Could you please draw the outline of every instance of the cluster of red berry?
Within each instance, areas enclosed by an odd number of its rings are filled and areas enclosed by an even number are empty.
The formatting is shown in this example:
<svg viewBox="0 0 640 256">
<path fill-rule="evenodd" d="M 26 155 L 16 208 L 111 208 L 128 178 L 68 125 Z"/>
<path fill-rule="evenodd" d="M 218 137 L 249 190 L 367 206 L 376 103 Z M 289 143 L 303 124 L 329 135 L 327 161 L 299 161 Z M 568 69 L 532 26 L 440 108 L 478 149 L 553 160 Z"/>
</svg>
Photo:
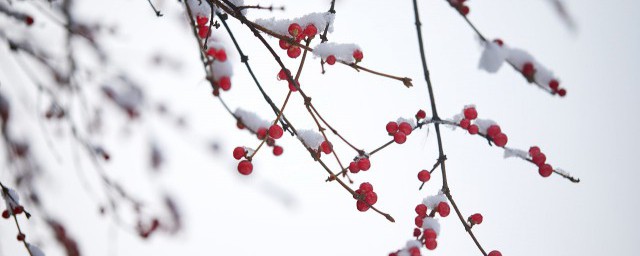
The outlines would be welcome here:
<svg viewBox="0 0 640 256">
<path fill-rule="evenodd" d="M 290 81 L 288 80 L 288 76 L 291 76 L 291 74 L 289 70 L 287 69 L 281 69 L 278 74 L 277 77 L 278 80 L 281 80 L 288 81 L 288 85 L 290 90 L 294 92 L 298 90 L 297 89 L 295 85 Z M 300 86 L 299 82 L 296 79 L 296 83 Z"/>
<path fill-rule="evenodd" d="M 209 32 L 210 32 L 208 24 L 209 22 L 209 18 L 205 16 L 198 16 L 200 15 L 196 16 L 196 23 L 198 32 L 198 36 L 203 39 L 207 38 L 209 36 Z"/>
<path fill-rule="evenodd" d="M 525 62 L 521 68 L 521 71 L 523 75 L 529 82 L 533 82 L 535 78 L 534 79 L 535 74 L 537 71 L 534 64 L 530 62 Z M 550 89 L 551 89 L 553 93 L 556 93 L 562 97 L 563 97 L 567 94 L 566 89 L 562 88 L 559 87 L 559 81 L 555 79 L 553 79 L 549 81 L 548 85 Z"/>
<path fill-rule="evenodd" d="M 357 173 L 360 171 L 366 171 L 370 169 L 371 165 L 369 158 L 365 157 L 359 157 L 354 161 L 353 161 L 350 163 L 348 168 L 351 173 Z"/>
<path fill-rule="evenodd" d="M 431 215 L 427 213 L 428 209 L 427 205 L 423 204 L 418 204 L 415 209 L 417 215 L 415 218 L 415 225 L 418 227 L 414 229 L 413 235 L 424 244 L 425 247 L 430 250 L 434 250 L 437 246 L 437 233 L 431 225 L 424 225 L 427 218 L 433 219 L 435 213 L 437 212 L 442 217 L 447 217 L 450 213 L 450 208 L 447 202 L 439 202 L 433 211 Z M 421 231 L 420 229 L 424 229 Z"/>
<path fill-rule="evenodd" d="M 358 210 L 362 212 L 366 211 L 373 205 L 377 202 L 377 194 L 374 192 L 373 187 L 370 183 L 366 182 L 360 184 L 359 188 L 355 192 L 354 199 L 358 199 L 357 200 L 356 206 Z"/>
<path fill-rule="evenodd" d="M 20 205 L 16 205 L 18 206 L 14 206 L 12 210 L 7 209 L 2 212 L 2 217 L 6 219 L 10 218 L 11 215 L 18 215 L 24 212 L 24 207 Z"/>
<path fill-rule="evenodd" d="M 477 110 L 473 107 L 466 107 L 463 111 L 464 118 L 459 122 L 460 127 L 466 130 L 471 134 L 474 135 L 479 133 L 479 129 L 478 125 L 470 123 L 476 119 L 478 115 Z M 496 124 L 493 124 L 486 128 L 486 136 L 493 141 L 494 144 L 500 147 L 504 147 L 507 143 L 508 139 L 507 135 L 502 132 L 500 126 Z"/>
<path fill-rule="evenodd" d="M 529 150 L 529 156 L 531 157 L 531 161 L 539 167 L 539 174 L 543 177 L 548 177 L 552 174 L 554 170 L 553 170 L 552 166 L 546 163 L 546 156 L 545 154 L 541 152 L 540 148 L 536 146 L 532 146 Z"/>
<path fill-rule="evenodd" d="M 299 46 L 291 44 L 291 40 L 292 40 L 299 44 L 304 38 L 311 39 L 318 33 L 316 26 L 312 24 L 307 25 L 304 29 L 297 23 L 291 23 L 288 28 L 288 33 L 293 37 L 288 40 L 284 39 L 280 39 L 279 44 L 282 50 L 287 50 L 287 55 L 291 58 L 295 58 L 299 57 L 302 51 Z"/>
<path fill-rule="evenodd" d="M 390 136 L 393 136 L 395 142 L 399 144 L 402 144 L 406 142 L 407 138 L 407 136 L 411 134 L 413 129 L 412 125 L 407 122 L 403 122 L 397 123 L 399 122 L 390 121 L 392 122 L 387 123 L 386 128 L 387 131 Z"/>
<path fill-rule="evenodd" d="M 449 0 L 450 5 L 456 9 L 461 14 L 465 16 L 470 12 L 470 8 L 469 7 L 465 5 L 466 0 Z"/>
<path fill-rule="evenodd" d="M 256 133 L 259 140 L 265 140 L 266 144 L 273 147 L 273 153 L 276 157 L 283 153 L 283 148 L 275 144 L 275 140 L 279 139 L 283 136 L 284 132 L 282 128 L 276 124 L 272 124 L 268 129 L 263 127 L 258 129 Z M 244 175 L 248 175 L 252 173 L 253 167 L 250 157 L 247 155 L 250 151 L 247 148 L 239 146 L 233 150 L 233 156 L 236 160 L 245 159 L 239 162 L 237 168 L 238 172 Z M 244 128 L 243 124 L 239 123 L 237 128 Z"/>
</svg>

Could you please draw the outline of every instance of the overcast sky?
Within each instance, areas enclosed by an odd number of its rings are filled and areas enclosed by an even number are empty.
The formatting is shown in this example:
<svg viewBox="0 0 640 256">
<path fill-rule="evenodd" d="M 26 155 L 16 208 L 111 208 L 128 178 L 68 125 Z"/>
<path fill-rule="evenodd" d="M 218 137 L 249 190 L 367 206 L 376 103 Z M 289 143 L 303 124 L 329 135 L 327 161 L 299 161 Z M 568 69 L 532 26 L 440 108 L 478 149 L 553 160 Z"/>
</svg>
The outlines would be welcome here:
<svg viewBox="0 0 640 256">
<path fill-rule="evenodd" d="M 503 159 L 501 149 L 489 147 L 485 141 L 460 130 L 443 129 L 449 186 L 465 217 L 477 212 L 484 214 L 483 224 L 472 228 L 487 251 L 498 249 L 505 255 L 639 255 L 640 228 L 636 214 L 640 208 L 637 163 L 639 136 L 637 69 L 640 65 L 640 31 L 637 27 L 640 3 L 631 0 L 599 1 L 566 0 L 566 6 L 578 26 L 574 32 L 566 26 L 546 0 L 504 0 L 470 1 L 469 19 L 489 38 L 502 38 L 508 45 L 527 50 L 558 76 L 569 94 L 564 98 L 554 97 L 529 84 L 507 65 L 494 75 L 477 69 L 481 48 L 472 30 L 445 1 L 419 1 L 427 57 L 440 116 L 453 117 L 467 104 L 476 104 L 480 117 L 496 120 L 509 137 L 509 146 L 524 149 L 537 144 L 547 156 L 548 162 L 582 179 L 578 185 L 556 176 L 541 179 L 533 165 L 517 159 Z M 113 151 L 113 161 L 105 165 L 110 174 L 131 190 L 148 199 L 166 191 L 176 196 L 184 213 L 185 229 L 176 236 L 156 236 L 143 242 L 97 214 L 97 203 L 83 189 L 70 160 L 56 163 L 50 154 L 41 193 L 47 194 L 47 206 L 65 220 L 71 234 L 78 239 L 84 255 L 384 255 L 403 247 L 413 231 L 414 207 L 426 196 L 436 193 L 441 185 L 441 174 L 435 173 L 422 191 L 418 191 L 417 171 L 431 167 L 438 155 L 434 129 L 415 131 L 404 145 L 394 145 L 371 158 L 372 170 L 354 176 L 356 185 L 367 180 L 375 186 L 379 208 L 393 215 L 397 223 L 390 223 L 374 212 L 358 213 L 353 199 L 336 183 L 325 183 L 326 173 L 293 138 L 284 136 L 284 155 L 275 159 L 270 152 L 261 152 L 254 161 L 254 173 L 247 177 L 237 174 L 231 151 L 239 145 L 254 147 L 258 142 L 246 132 L 235 129 L 235 122 L 212 97 L 204 79 L 193 39 L 182 22 L 183 9 L 172 0 L 159 5 L 165 16 L 156 18 L 145 1 L 110 1 L 78 1 L 78 12 L 87 18 L 99 18 L 118 25 L 119 35 L 105 42 L 119 68 L 129 70 L 145 87 L 149 101 L 166 101 L 175 111 L 186 115 L 190 128 L 185 132 L 168 126 L 160 118 L 145 117 L 142 122 L 125 125 L 113 108 L 107 116 L 115 117 L 102 141 Z M 369 151 L 389 140 L 383 125 L 402 116 L 411 117 L 420 107 L 430 112 L 427 92 L 420 65 L 411 1 L 349 1 L 338 1 L 334 33 L 329 35 L 330 41 L 360 44 L 364 53 L 363 66 L 414 79 L 414 87 L 409 89 L 395 82 L 338 65 L 329 67 L 322 76 L 318 60 L 310 61 L 299 81 L 323 116 L 350 140 Z M 279 106 L 286 95 L 286 85 L 274 79 L 279 68 L 247 28 L 232 20 L 232 27 L 268 93 Z M 274 118 L 235 53 L 228 53 L 234 64 L 233 90 L 224 94 L 232 109 L 241 106 L 270 119 Z M 477 249 L 453 214 L 443 219 L 437 249 L 428 255 L 480 255 Z M 328 10 L 328 1 L 272 1 L 264 4 L 286 5 L 286 12 L 249 11 L 248 17 L 294 17 Z M 167 153 L 168 162 L 160 176 L 148 175 L 145 151 L 147 138 L 156 137 Z M 35 243 L 40 242 L 49 256 L 62 253 L 37 217 L 24 224 Z M 0 220 L 0 255 L 25 255 L 24 248 L 14 241 L 15 225 Z M 298 127 L 314 128 L 299 96 L 295 96 L 285 112 Z M 149 56 L 159 51 L 183 63 L 180 70 L 149 66 Z M 47 155 L 41 129 L 33 127 L 34 138 L 41 154 Z M 343 145 L 335 145 L 344 162 L 355 156 Z M 211 153 L 208 147 L 210 139 L 220 142 L 220 154 Z M 0 90 L 22 95 L 20 87 L 11 85 Z M 12 73 L 0 71 L 0 80 L 16 79 Z M 83 170 L 88 177 L 96 175 L 87 161 Z M 47 126 L 50 132 L 64 133 L 64 128 Z M 68 146 L 60 146 L 60 153 L 70 155 Z M 72 206 L 79 214 L 63 212 Z M 9 177 L 7 172 L 0 172 L 3 181 Z M 36 23 L 39 30 L 51 26 Z M 10 70 L 3 59 L 1 69 Z M 286 64 L 292 67 L 297 62 L 287 60 Z"/>
</svg>

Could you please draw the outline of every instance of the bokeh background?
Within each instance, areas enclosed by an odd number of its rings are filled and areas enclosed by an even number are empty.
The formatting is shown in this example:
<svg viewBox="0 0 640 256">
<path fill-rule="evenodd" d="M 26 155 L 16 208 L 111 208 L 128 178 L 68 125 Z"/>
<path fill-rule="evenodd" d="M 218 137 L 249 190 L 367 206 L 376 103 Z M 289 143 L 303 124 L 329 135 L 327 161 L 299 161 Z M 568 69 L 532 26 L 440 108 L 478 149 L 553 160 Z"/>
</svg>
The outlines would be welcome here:
<svg viewBox="0 0 640 256">
<path fill-rule="evenodd" d="M 104 201 L 96 172 L 85 154 L 79 153 L 65 124 L 47 122 L 41 130 L 36 105 L 38 94 L 27 78 L 33 74 L 19 71 L 7 47 L 0 47 L 0 90 L 12 101 L 18 121 L 12 131 L 32 142 L 44 168 L 37 185 L 48 210 L 64 221 L 70 234 L 78 240 L 83 255 L 384 255 L 402 247 L 412 234 L 415 205 L 441 187 L 441 176 L 435 173 L 422 191 L 418 191 L 417 171 L 431 167 L 438 156 L 434 129 L 416 130 L 404 145 L 394 145 L 371 158 L 372 170 L 352 176 L 356 182 L 372 182 L 379 197 L 377 206 L 395 217 L 395 224 L 372 212 L 357 212 L 354 200 L 338 184 L 325 182 L 326 175 L 295 139 L 286 136 L 280 141 L 286 152 L 279 158 L 264 150 L 254 161 L 254 174 L 245 177 L 238 174 L 230 151 L 239 144 L 254 147 L 258 142 L 251 134 L 235 128 L 235 121 L 212 96 L 203 74 L 195 42 L 187 27 L 182 5 L 171 0 L 156 3 L 165 16 L 157 19 L 146 1 L 115 0 L 111 1 L 76 1 L 75 11 L 82 17 L 112 24 L 116 34 L 99 37 L 114 65 L 101 71 L 109 75 L 126 69 L 144 88 L 146 105 L 162 102 L 185 119 L 186 129 L 151 113 L 131 122 L 112 106 L 104 108 L 105 133 L 96 139 L 110 151 L 113 160 L 102 164 L 109 175 L 147 203 L 149 212 L 159 209 L 164 192 L 176 197 L 184 221 L 183 230 L 175 235 L 157 234 L 145 240 L 97 210 Z M 473 230 L 486 249 L 498 249 L 505 255 L 639 255 L 640 224 L 636 221 L 640 207 L 637 164 L 639 93 L 635 69 L 640 65 L 640 32 L 637 28 L 640 2 L 627 0 L 603 1 L 563 1 L 577 26 L 572 30 L 557 14 L 550 0 L 507 0 L 469 1 L 471 21 L 489 38 L 501 38 L 508 44 L 528 51 L 559 77 L 568 94 L 566 98 L 554 97 L 525 82 L 521 75 L 506 65 L 495 75 L 477 69 L 481 51 L 479 41 L 461 17 L 444 1 L 419 1 L 426 50 L 440 116 L 453 117 L 467 104 L 476 104 L 480 117 L 496 120 L 509 137 L 509 146 L 524 149 L 538 144 L 552 165 L 568 171 L 582 180 L 576 185 L 556 175 L 542 179 L 533 165 L 517 159 L 503 159 L 503 151 L 461 130 L 442 130 L 451 192 L 465 215 L 482 212 L 485 221 Z M 306 64 L 300 82 L 324 117 L 351 141 L 368 151 L 388 141 L 384 124 L 401 116 L 410 117 L 420 108 L 430 111 L 426 86 L 422 76 L 411 1 L 367 1 L 339 0 L 332 41 L 358 44 L 363 48 L 365 66 L 414 79 L 414 88 L 339 65 L 327 67 L 327 73 L 322 76 L 318 58 Z M 236 21 L 229 22 L 257 75 L 278 106 L 285 99 L 287 85 L 274 79 L 279 68 L 249 30 Z M 274 117 L 234 52 L 228 51 L 234 70 L 232 91 L 223 94 L 230 106 L 252 110 L 269 120 Z M 427 255 L 479 255 L 477 249 L 454 214 L 441 220 L 442 229 L 437 249 Z M 286 11 L 248 11 L 248 17 L 291 17 L 328 10 L 329 1 L 271 1 L 262 4 L 286 7 Z M 22 222 L 29 239 L 51 255 L 63 255 L 36 211 L 32 220 Z M 15 224 L 0 220 L 0 255 L 27 255 L 23 247 L 15 241 Z M 298 127 L 314 128 L 300 97 L 294 97 L 285 113 Z M 160 145 L 167 161 L 158 174 L 150 170 L 147 158 L 150 137 Z M 56 40 L 52 24 L 36 18 L 32 40 Z M 109 105 L 98 93 L 98 84 L 85 90 L 91 103 Z M 343 145 L 335 145 L 344 162 L 356 155 Z M 11 167 L 3 157 L 0 178 L 10 181 Z M 126 226 L 136 224 L 132 214 L 124 210 L 120 214 Z M 152 59 L 160 54 L 172 64 L 154 65 Z M 0 19 L 2 30 L 11 30 L 12 22 Z M 222 36 L 231 50 L 231 40 L 220 29 Z M 46 146 L 46 136 L 54 139 L 53 147 Z M 296 61 L 286 60 L 292 68 Z"/>
</svg>

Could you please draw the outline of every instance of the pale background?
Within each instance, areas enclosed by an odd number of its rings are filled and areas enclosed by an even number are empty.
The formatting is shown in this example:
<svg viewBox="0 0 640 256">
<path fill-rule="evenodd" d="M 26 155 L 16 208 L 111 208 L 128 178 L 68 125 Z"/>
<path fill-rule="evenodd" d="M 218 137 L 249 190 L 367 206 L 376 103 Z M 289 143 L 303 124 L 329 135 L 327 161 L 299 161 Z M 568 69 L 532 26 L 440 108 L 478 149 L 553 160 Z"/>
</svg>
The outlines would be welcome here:
<svg viewBox="0 0 640 256">
<path fill-rule="evenodd" d="M 453 195 L 465 215 L 481 212 L 486 220 L 473 230 L 487 250 L 498 249 L 505 255 L 639 255 L 640 226 L 636 215 L 640 208 L 637 163 L 639 93 L 636 68 L 640 65 L 640 33 L 637 15 L 640 5 L 637 1 L 565 1 L 579 28 L 574 33 L 563 24 L 547 0 L 510 0 L 470 1 L 470 18 L 488 38 L 500 37 L 510 45 L 527 50 L 561 78 L 561 85 L 569 90 L 566 98 L 553 97 L 526 83 L 520 75 L 506 65 L 495 75 L 476 69 L 481 50 L 473 32 L 445 1 L 428 0 L 419 2 L 428 61 L 440 114 L 450 118 L 466 104 L 476 103 L 480 117 L 497 120 L 509 137 L 509 146 L 525 149 L 532 145 L 540 146 L 553 166 L 561 167 L 583 180 L 575 185 L 557 176 L 541 179 L 534 166 L 516 159 L 502 159 L 502 151 L 460 130 L 443 129 L 448 175 Z M 182 23 L 182 7 L 171 0 L 158 5 L 166 16 L 157 19 L 145 1 L 78 1 L 78 10 L 90 18 L 102 17 L 119 25 L 120 35 L 107 41 L 113 58 L 145 85 L 150 99 L 167 101 L 175 111 L 186 115 L 190 128 L 186 133 L 156 118 L 127 125 L 114 109 L 109 115 L 115 120 L 105 141 L 115 160 L 105 165 L 109 173 L 131 190 L 153 203 L 164 190 L 178 198 L 185 222 L 185 230 L 174 236 L 157 235 L 144 242 L 97 213 L 98 203 L 81 186 L 71 161 L 54 162 L 41 141 L 39 152 L 49 163 L 39 192 L 47 196 L 46 206 L 64 220 L 71 235 L 79 240 L 82 253 L 89 255 L 382 255 L 403 247 L 413 231 L 414 206 L 441 186 L 441 175 L 435 174 L 424 190 L 418 192 L 417 171 L 432 166 L 437 155 L 434 131 L 416 131 L 403 146 L 394 145 L 372 158 L 372 170 L 355 176 L 356 182 L 371 181 L 380 197 L 376 206 L 396 217 L 395 224 L 372 212 L 357 212 L 353 198 L 335 183 L 325 183 L 326 174 L 292 137 L 281 139 L 286 153 L 277 159 L 265 150 L 254 161 L 254 173 L 248 177 L 238 175 L 231 152 L 236 145 L 256 146 L 257 141 L 245 132 L 235 129 L 235 122 L 212 97 L 205 83 L 193 39 Z M 335 65 L 322 77 L 318 62 L 309 62 L 300 82 L 326 119 L 357 145 L 369 150 L 387 141 L 384 125 L 400 116 L 412 116 L 420 107 L 430 111 L 419 59 L 411 1 L 349 1 L 338 1 L 335 32 L 328 37 L 333 41 L 360 44 L 365 56 L 363 65 L 414 79 L 414 88 L 406 89 L 401 84 Z M 233 29 L 263 84 L 279 106 L 286 93 L 286 85 L 274 80 L 278 67 L 246 28 L 231 20 Z M 232 107 L 240 106 L 255 111 L 269 119 L 273 117 L 235 54 L 229 54 L 234 66 L 233 89 L 224 95 Z M 437 249 L 427 255 L 480 255 L 453 213 L 443 220 Z M 248 12 L 251 19 L 268 16 L 291 17 L 328 10 L 328 1 L 272 1 L 265 4 L 286 5 L 287 12 Z M 63 254 L 35 212 L 33 220 L 22 224 L 31 240 L 41 246 L 49 256 Z M 160 176 L 147 172 L 145 138 L 158 137 L 169 159 Z M 14 223 L 0 220 L 0 255 L 26 255 L 25 249 L 16 242 Z M 313 128 L 300 98 L 296 96 L 285 113 L 298 127 Z M 149 67 L 149 54 L 160 51 L 184 63 L 180 71 Z M 10 85 L 0 89 L 33 101 L 20 86 Z M 3 60 L 0 79 L 17 79 Z M 211 153 L 207 138 L 220 141 L 221 154 Z M 85 160 L 83 171 L 95 185 L 95 172 Z M 35 141 L 42 138 L 42 131 L 35 127 L 30 131 Z M 339 147 L 345 161 L 354 156 L 344 147 Z M 66 133 L 63 128 L 51 126 L 49 132 Z M 60 153 L 69 153 L 68 143 L 59 146 Z M 0 178 L 8 179 L 7 172 L 1 171 Z M 8 56 L 4 47 L 0 54 Z"/>
</svg>

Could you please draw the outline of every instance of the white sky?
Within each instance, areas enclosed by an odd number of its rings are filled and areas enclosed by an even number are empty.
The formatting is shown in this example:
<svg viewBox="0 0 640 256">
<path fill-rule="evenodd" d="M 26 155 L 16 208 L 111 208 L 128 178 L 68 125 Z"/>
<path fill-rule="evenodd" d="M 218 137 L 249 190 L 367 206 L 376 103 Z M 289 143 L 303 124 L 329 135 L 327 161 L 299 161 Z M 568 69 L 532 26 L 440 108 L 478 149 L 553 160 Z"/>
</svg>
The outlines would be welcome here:
<svg viewBox="0 0 640 256">
<path fill-rule="evenodd" d="M 495 75 L 476 69 L 481 50 L 472 31 L 444 0 L 419 2 L 426 49 L 440 116 L 451 117 L 467 104 L 476 103 L 480 117 L 496 120 L 509 137 L 509 146 L 525 149 L 534 144 L 541 147 L 551 165 L 565 169 L 583 180 L 577 185 L 555 176 L 543 180 L 532 165 L 516 159 L 502 159 L 502 150 L 488 147 L 485 141 L 458 130 L 443 129 L 448 175 L 453 196 L 466 216 L 480 211 L 486 220 L 473 230 L 487 250 L 498 249 L 505 255 L 639 255 L 640 226 L 635 215 L 640 208 L 637 165 L 638 121 L 634 112 L 640 110 L 635 68 L 640 66 L 640 30 L 636 29 L 638 1 L 565 1 L 579 28 L 576 34 L 566 28 L 546 0 L 494 1 L 470 1 L 470 18 L 488 38 L 499 37 L 512 46 L 525 49 L 558 75 L 568 91 L 567 98 L 552 97 L 525 82 L 522 77 L 506 65 Z M 81 13 L 119 23 L 119 36 L 106 42 L 115 62 L 134 73 L 152 100 L 166 100 L 174 111 L 186 114 L 191 128 L 187 133 L 170 127 L 162 119 L 146 118 L 147 124 L 138 123 L 125 127 L 114 109 L 107 110 L 114 120 L 104 141 L 115 159 L 105 167 L 130 190 L 150 199 L 166 190 L 181 200 L 186 228 L 176 236 L 155 236 L 143 243 L 96 213 L 97 205 L 81 187 L 71 161 L 60 163 L 51 160 L 40 192 L 50 198 L 46 206 L 64 220 L 86 255 L 384 255 L 403 246 L 411 237 L 415 205 L 440 188 L 441 175 L 436 173 L 423 191 L 418 191 L 417 171 L 431 167 L 437 156 L 434 131 L 415 131 L 402 146 L 394 145 L 372 158 L 372 170 L 354 176 L 356 183 L 371 181 L 379 197 L 377 206 L 395 217 L 394 225 L 373 212 L 358 213 L 353 198 L 335 183 L 325 183 L 326 174 L 292 137 L 281 139 L 286 153 L 277 159 L 265 150 L 254 161 L 254 173 L 248 177 L 238 175 L 230 151 L 239 144 L 254 147 L 258 143 L 245 132 L 235 130 L 235 122 L 210 95 L 209 87 L 205 85 L 194 42 L 184 26 L 177 25 L 182 11 L 173 0 L 160 5 L 165 17 L 156 19 L 145 1 L 82 1 Z M 414 79 L 414 88 L 406 89 L 401 84 L 335 65 L 322 77 L 318 62 L 309 62 L 302 75 L 301 84 L 325 118 L 354 143 L 370 150 L 387 141 L 384 125 L 400 116 L 412 116 L 419 107 L 428 110 L 428 97 L 420 66 L 411 1 L 339 1 L 334 33 L 329 35 L 331 41 L 360 44 L 364 53 L 364 66 Z M 286 84 L 274 80 L 279 69 L 247 29 L 232 21 L 232 26 L 259 78 L 279 106 L 286 95 Z M 229 58 L 235 62 L 233 89 L 224 95 L 231 106 L 252 109 L 268 119 L 273 117 L 234 52 Z M 437 249 L 428 255 L 479 255 L 477 249 L 453 214 L 443 220 Z M 170 159 L 159 178 L 146 172 L 146 138 L 157 137 Z M 274 14 L 286 18 L 328 9 L 328 1 L 272 1 L 266 4 L 286 5 L 287 12 Z M 49 256 L 62 253 L 37 217 L 25 224 L 33 241 L 40 242 Z M 24 255 L 24 251 L 15 240 L 15 225 L 0 220 L 0 255 Z M 299 97 L 294 97 L 285 114 L 300 128 L 314 127 Z M 148 66 L 148 54 L 160 51 L 184 63 L 180 72 Z M 210 154 L 205 139 L 220 140 L 222 155 Z M 3 60 L 0 80 L 16 79 Z M 96 174 L 87 161 L 82 170 L 92 180 Z M 0 90 L 22 95 L 22 88 L 11 85 Z M 340 144 L 343 162 L 355 156 Z M 265 17 L 273 14 L 250 11 L 249 18 Z M 47 155 L 47 147 L 40 139 L 38 152 Z M 69 148 L 61 142 L 60 153 L 69 154 Z M 34 135 L 42 140 L 41 130 L 33 128 Z M 0 178 L 7 181 L 8 173 L 1 171 Z M 77 214 L 62 212 L 72 207 Z M 49 126 L 53 134 L 61 127 Z"/>
</svg>

